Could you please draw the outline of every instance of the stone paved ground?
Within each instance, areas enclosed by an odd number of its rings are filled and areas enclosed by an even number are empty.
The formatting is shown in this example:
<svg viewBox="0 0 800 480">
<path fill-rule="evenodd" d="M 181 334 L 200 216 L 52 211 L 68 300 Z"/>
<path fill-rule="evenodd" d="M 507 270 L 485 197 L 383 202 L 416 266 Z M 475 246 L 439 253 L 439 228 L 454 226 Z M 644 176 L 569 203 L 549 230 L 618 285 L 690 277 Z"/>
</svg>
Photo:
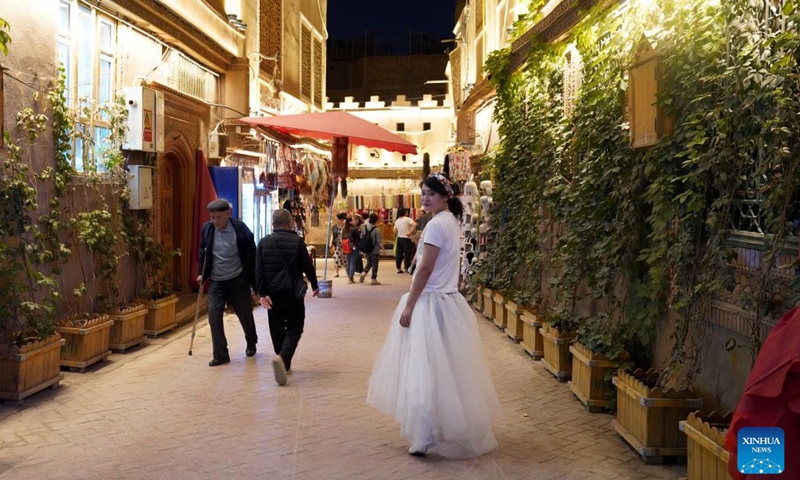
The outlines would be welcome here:
<svg viewBox="0 0 800 480">
<path fill-rule="evenodd" d="M 211 345 L 207 325 L 200 325 L 191 357 L 187 356 L 190 324 L 123 355 L 112 355 L 107 362 L 82 374 L 66 372 L 60 387 L 31 396 L 21 405 L 0 405 L 0 479 L 49 479 L 190 479 L 194 480 L 283 479 L 675 479 L 685 475 L 685 466 L 645 466 L 610 428 L 610 415 L 587 413 L 565 385 L 557 381 L 488 321 L 477 319 L 504 414 L 494 424 L 500 448 L 478 460 L 458 461 L 410 456 L 394 422 L 365 405 L 366 387 L 374 358 L 387 332 L 390 316 L 401 293 L 409 288 L 410 276 L 396 274 L 389 261 L 381 263 L 381 286 L 347 285 L 345 277 L 334 279 L 333 298 L 308 300 L 306 328 L 287 387 L 278 387 L 273 379 L 265 310 L 257 309 L 260 348 L 255 358 L 245 358 L 242 332 L 234 315 L 225 318 L 233 363 L 209 369 Z"/>
</svg>

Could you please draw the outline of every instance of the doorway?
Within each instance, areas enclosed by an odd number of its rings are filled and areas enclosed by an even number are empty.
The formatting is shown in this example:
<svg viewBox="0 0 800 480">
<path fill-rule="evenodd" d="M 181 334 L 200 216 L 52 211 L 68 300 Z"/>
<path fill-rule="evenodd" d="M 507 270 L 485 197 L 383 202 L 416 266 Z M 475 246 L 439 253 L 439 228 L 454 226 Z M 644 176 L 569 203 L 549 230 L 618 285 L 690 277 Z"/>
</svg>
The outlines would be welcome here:
<svg viewBox="0 0 800 480">
<path fill-rule="evenodd" d="M 185 158 L 178 149 L 169 149 L 160 159 L 159 175 L 161 179 L 159 183 L 160 209 L 160 238 L 162 245 L 171 250 L 175 249 L 180 250 L 181 254 L 174 256 L 168 267 L 168 273 L 175 292 L 182 292 L 189 287 L 189 257 L 191 250 L 191 245 L 189 232 L 192 215 L 191 210 L 187 211 L 187 167 L 189 160 Z"/>
</svg>

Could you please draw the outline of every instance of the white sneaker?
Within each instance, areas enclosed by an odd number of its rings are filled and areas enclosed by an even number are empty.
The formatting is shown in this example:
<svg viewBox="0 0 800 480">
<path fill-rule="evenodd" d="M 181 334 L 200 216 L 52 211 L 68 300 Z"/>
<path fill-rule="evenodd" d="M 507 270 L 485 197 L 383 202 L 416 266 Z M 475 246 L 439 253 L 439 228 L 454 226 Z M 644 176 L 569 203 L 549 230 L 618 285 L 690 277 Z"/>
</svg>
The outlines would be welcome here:
<svg viewBox="0 0 800 480">
<path fill-rule="evenodd" d="M 287 384 L 288 380 L 284 362 L 282 358 L 279 355 L 274 358 L 272 362 L 274 373 L 275 379 L 278 385 L 283 386 Z"/>
</svg>

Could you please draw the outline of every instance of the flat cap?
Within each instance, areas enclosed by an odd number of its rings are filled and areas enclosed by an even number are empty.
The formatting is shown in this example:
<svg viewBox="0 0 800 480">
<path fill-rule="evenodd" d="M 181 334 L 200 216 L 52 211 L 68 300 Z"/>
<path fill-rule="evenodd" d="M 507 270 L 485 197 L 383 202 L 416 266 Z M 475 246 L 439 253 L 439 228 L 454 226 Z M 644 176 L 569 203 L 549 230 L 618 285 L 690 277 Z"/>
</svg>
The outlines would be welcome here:
<svg viewBox="0 0 800 480">
<path fill-rule="evenodd" d="M 207 206 L 207 210 L 210 212 L 224 212 L 230 210 L 230 204 L 225 200 L 221 199 L 217 199 L 210 202 Z"/>
</svg>

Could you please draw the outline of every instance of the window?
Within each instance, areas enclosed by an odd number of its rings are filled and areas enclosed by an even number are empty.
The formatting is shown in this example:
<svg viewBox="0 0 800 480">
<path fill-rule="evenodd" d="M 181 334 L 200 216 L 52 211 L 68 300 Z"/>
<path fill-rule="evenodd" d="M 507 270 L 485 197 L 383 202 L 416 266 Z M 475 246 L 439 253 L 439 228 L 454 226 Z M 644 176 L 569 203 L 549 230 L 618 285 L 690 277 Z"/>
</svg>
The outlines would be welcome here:
<svg viewBox="0 0 800 480">
<path fill-rule="evenodd" d="M 58 40 L 58 60 L 63 67 L 66 78 L 66 94 L 68 106 L 80 112 L 75 129 L 79 134 L 73 144 L 72 159 L 73 167 L 79 172 L 104 169 L 98 162 L 100 157 L 99 153 L 105 140 L 110 133 L 110 125 L 100 111 L 99 107 L 114 101 L 116 33 L 116 25 L 113 19 L 102 14 L 95 9 L 76 0 L 60 0 L 58 18 L 59 35 Z"/>
<path fill-rule="evenodd" d="M 300 48 L 301 96 L 311 104 L 316 106 L 321 109 L 323 105 L 324 95 L 323 91 L 325 74 L 324 69 L 324 50 L 322 38 L 311 26 L 302 21 L 301 25 Z"/>
<path fill-rule="evenodd" d="M 431 130 L 431 123 L 429 122 L 423 122 L 423 131 L 427 131 Z"/>
<path fill-rule="evenodd" d="M 405 131 L 405 124 L 403 123 L 396 123 L 396 131 L 400 132 Z"/>
</svg>

